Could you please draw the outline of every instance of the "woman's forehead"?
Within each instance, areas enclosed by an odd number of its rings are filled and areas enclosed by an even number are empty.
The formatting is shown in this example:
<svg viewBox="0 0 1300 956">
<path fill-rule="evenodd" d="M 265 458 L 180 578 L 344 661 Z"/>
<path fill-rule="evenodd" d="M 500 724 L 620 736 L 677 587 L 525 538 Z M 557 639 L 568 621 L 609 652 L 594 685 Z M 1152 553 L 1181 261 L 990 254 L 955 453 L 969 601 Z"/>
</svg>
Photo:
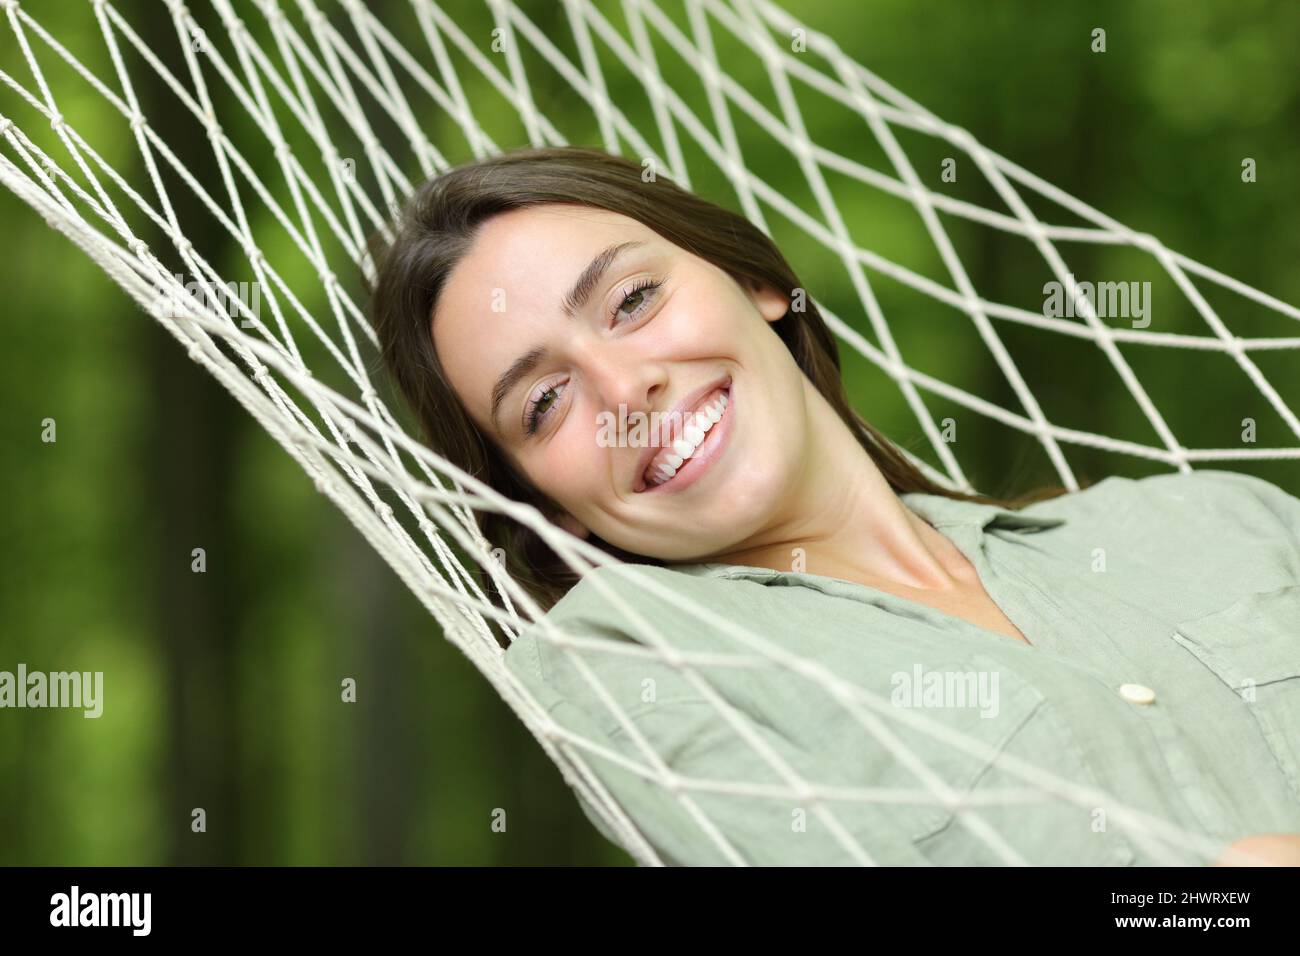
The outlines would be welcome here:
<svg viewBox="0 0 1300 956">
<path fill-rule="evenodd" d="M 443 288 L 436 313 L 473 314 L 483 308 L 508 311 L 514 305 L 558 301 L 593 256 L 614 242 L 639 241 L 654 245 L 660 237 L 637 220 L 603 209 L 555 204 L 512 210 L 482 223 L 468 251 L 453 268 Z M 511 298 L 524 297 L 522 302 L 512 303 Z"/>
<path fill-rule="evenodd" d="M 613 239 L 647 239 L 656 235 L 637 220 L 608 210 L 583 206 L 555 204 L 518 209 L 493 217 L 482 225 L 466 258 L 474 257 L 507 264 L 515 260 L 524 260 L 548 269 L 571 257 L 589 256 Z"/>
</svg>

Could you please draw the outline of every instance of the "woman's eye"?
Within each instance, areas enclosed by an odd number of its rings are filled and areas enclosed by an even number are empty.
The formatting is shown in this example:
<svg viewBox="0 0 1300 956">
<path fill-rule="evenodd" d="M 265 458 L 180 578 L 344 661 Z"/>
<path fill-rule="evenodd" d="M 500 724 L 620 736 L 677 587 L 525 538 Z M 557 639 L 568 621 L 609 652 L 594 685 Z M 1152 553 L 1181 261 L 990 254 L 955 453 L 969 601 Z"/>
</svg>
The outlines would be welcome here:
<svg viewBox="0 0 1300 956">
<path fill-rule="evenodd" d="M 541 391 L 535 398 L 530 401 L 526 416 L 526 433 L 531 436 L 537 432 L 541 420 L 554 405 L 559 396 L 559 393 L 556 386 L 549 386 Z"/>
<path fill-rule="evenodd" d="M 638 316 L 653 298 L 663 282 L 646 279 L 632 289 L 625 293 L 621 301 L 614 311 L 613 317 L 615 324 L 620 324 Z"/>
<path fill-rule="evenodd" d="M 624 299 L 621 309 L 625 311 L 630 303 L 634 308 L 641 304 L 645 297 L 644 291 L 637 291 Z"/>
</svg>

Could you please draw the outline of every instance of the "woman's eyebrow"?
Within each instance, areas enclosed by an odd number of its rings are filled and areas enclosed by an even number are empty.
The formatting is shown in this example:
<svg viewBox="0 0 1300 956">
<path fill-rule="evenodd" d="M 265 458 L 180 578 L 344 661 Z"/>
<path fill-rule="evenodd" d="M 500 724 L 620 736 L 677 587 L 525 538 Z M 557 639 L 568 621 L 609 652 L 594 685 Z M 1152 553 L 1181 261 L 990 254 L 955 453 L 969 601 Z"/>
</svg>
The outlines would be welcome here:
<svg viewBox="0 0 1300 956">
<path fill-rule="evenodd" d="M 500 432 L 500 426 L 497 420 L 500 405 L 513 388 L 539 364 L 544 360 L 548 353 L 546 348 L 540 346 L 532 349 L 518 358 L 497 381 L 493 389 L 491 405 L 491 419 Z"/>
<path fill-rule="evenodd" d="M 612 244 L 596 255 L 579 276 L 571 290 L 563 298 L 560 309 L 571 319 L 583 308 L 604 274 L 623 252 L 646 245 L 642 240 Z M 521 356 L 502 374 L 493 387 L 490 412 L 493 423 L 499 428 L 497 418 L 500 405 L 514 387 L 547 357 L 546 347 L 535 347 Z"/>
<path fill-rule="evenodd" d="M 580 275 L 572 288 L 562 301 L 562 311 L 571 318 L 585 306 L 587 300 L 596 287 L 605 271 L 610 267 L 620 254 L 625 251 L 645 245 L 643 241 L 627 241 L 611 245 L 596 255 Z"/>
</svg>

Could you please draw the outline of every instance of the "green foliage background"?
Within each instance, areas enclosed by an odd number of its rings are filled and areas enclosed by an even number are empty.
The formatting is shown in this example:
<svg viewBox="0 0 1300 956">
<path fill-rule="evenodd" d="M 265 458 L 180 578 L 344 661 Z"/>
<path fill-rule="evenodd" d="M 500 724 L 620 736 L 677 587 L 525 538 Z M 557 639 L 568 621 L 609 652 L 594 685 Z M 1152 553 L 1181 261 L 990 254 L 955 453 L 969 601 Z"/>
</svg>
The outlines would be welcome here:
<svg viewBox="0 0 1300 956">
<path fill-rule="evenodd" d="M 89 261 L 12 194 L 0 193 L 5 375 L 0 378 L 6 507 L 0 513 L 6 569 L 0 584 L 0 669 L 103 670 L 106 713 L 96 721 L 68 711 L 0 711 L 0 864 L 628 863 L 626 855 L 599 838 L 531 737 L 358 534 L 221 388 Z M 801 0 L 787 8 L 898 89 L 998 152 L 1127 225 L 1284 301 L 1299 304 L 1300 124 L 1300 5 L 1288 0 L 1167 0 L 1061 3 L 941 0 Z M 1126 345 L 1122 350 L 1176 436 L 1189 447 L 1240 448 L 1243 417 L 1257 420 L 1259 446 L 1295 447 L 1296 438 L 1238 366 L 1222 354 Z M 1157 446 L 1159 442 L 1098 347 L 995 319 L 995 327 L 1052 422 Z M 868 270 L 904 360 L 919 370 L 1019 412 L 1017 399 L 966 316 Z M 930 415 L 958 421 L 957 455 L 977 488 L 1008 495 L 1059 481 L 1037 442 L 922 390 Z M 853 241 L 949 286 L 953 284 L 911 204 L 826 172 Z M 985 298 L 1037 310 L 1049 272 L 1029 243 L 943 216 L 962 260 Z M 1152 331 L 1207 335 L 1210 330 L 1155 262 L 1123 247 L 1066 243 L 1061 251 L 1080 280 L 1152 281 Z M 878 345 L 842 262 L 766 206 L 769 226 L 811 294 Z M 936 462 L 895 382 L 845 349 L 846 380 L 861 410 L 896 441 Z M 128 125 L 82 83 L 69 83 L 62 113 L 137 185 L 144 181 Z M 997 196 L 969 159 L 914 131 L 896 131 L 925 185 L 994 207 Z M 798 89 L 812 140 L 877 170 L 890 168 L 865 123 L 818 94 Z M 732 109 L 747 164 L 810 215 L 818 204 L 789 152 Z M 22 4 L 100 76 L 113 74 L 88 3 L 50 0 Z M 525 50 L 535 100 L 570 142 L 600 144 L 589 106 Z M 1297 336 L 1297 322 L 1198 282 L 1232 333 L 1248 336 Z M 159 121 L 177 110 L 139 68 L 146 113 L 207 184 L 220 189 L 202 138 Z M 781 108 L 759 63 L 714 23 L 719 62 L 777 116 Z M 1064 446 L 1080 478 L 1153 474 L 1165 464 Z M 612 94 L 657 147 L 641 84 L 601 53 Z M 1290 409 L 1300 409 L 1295 351 L 1251 354 Z M 160 2 L 129 0 L 114 5 L 164 50 L 177 41 Z M 734 189 L 698 148 L 686 148 L 694 189 L 739 209 Z M 419 121 L 452 162 L 471 158 L 460 131 L 425 98 Z M 524 1 L 520 7 L 571 57 L 575 49 L 561 4 Z M 493 20 L 480 2 L 443 5 L 489 57 Z M 524 145 L 527 134 L 509 108 L 488 108 L 479 117 L 501 146 Z M 1295 459 L 1238 466 L 1300 495 L 1300 470 Z M 372 4 L 416 50 L 421 47 L 406 3 Z M 0 29 L 0 69 L 30 84 L 12 29 Z M 285 271 L 318 315 L 324 304 L 310 268 Z M 497 95 L 468 67 L 461 72 L 471 103 Z M 0 112 L 28 125 L 35 114 L 3 89 Z M 1069 212 L 1026 197 L 1045 222 L 1079 224 Z M 214 262 L 238 263 L 238 249 L 201 234 Z M 659 47 L 662 72 L 678 81 L 691 66 Z M 713 130 L 707 93 L 699 83 L 685 97 Z M 288 248 L 264 215 L 253 224 L 273 252 Z M 358 703 L 339 703 L 339 680 L 357 679 Z M 957 154 L 958 182 L 940 182 L 940 162 Z M 191 548 L 207 549 L 208 573 L 190 573 Z M 207 834 L 189 831 L 193 807 L 208 811 Z M 40 442 L 42 419 L 57 420 L 58 443 Z M 1241 182 L 1242 158 L 1257 160 L 1258 182 Z M 1089 50 L 1094 27 L 1107 30 L 1106 53 Z M 684 10 L 665 1 L 667 15 L 689 34 Z M 508 811 L 507 833 L 490 828 L 494 808 Z M 384 143 L 398 155 L 402 139 L 389 129 Z M 619 4 L 597 6 L 621 26 Z M 257 168 L 274 180 L 269 154 Z"/>
</svg>

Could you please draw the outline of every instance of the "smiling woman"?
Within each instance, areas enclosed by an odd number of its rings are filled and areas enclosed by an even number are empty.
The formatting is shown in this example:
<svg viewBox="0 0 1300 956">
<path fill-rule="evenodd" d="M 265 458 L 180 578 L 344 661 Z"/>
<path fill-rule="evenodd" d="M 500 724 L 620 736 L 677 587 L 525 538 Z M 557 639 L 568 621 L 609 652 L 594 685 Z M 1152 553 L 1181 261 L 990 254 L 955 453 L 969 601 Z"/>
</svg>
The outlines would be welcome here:
<svg viewBox="0 0 1300 956">
<path fill-rule="evenodd" d="M 847 403 L 833 337 L 779 249 L 753 224 L 662 179 L 644 181 L 638 164 L 588 149 L 521 150 L 453 170 L 425 184 L 412 199 L 395 242 L 381 250 L 372 310 L 385 361 L 435 450 L 509 497 L 532 503 L 561 527 L 623 560 L 579 576 L 533 532 L 495 511 L 477 513 L 485 535 L 547 613 L 510 643 L 505 663 L 570 740 L 599 741 L 595 771 L 661 859 L 683 863 L 1208 863 L 1228 849 L 1300 831 L 1300 636 L 1300 503 L 1266 481 L 1221 471 L 1108 480 L 1071 495 L 1051 488 L 1008 502 L 935 485 Z M 894 699 L 888 729 L 864 708 L 895 697 L 900 677 L 924 673 L 941 689 L 969 679 L 993 689 L 994 700 Z M 1027 780 L 1057 799 L 1025 806 Z M 579 662 L 557 632 L 592 653 Z"/>
<path fill-rule="evenodd" d="M 833 336 L 778 248 L 748 220 L 657 177 L 648 183 L 637 163 L 590 148 L 517 150 L 453 170 L 426 183 L 410 202 L 395 242 L 379 250 L 372 310 L 385 361 L 433 449 L 510 497 L 536 505 L 559 525 L 624 560 L 655 563 L 778 553 L 783 563 L 808 530 L 778 502 L 795 492 L 813 502 L 845 468 L 865 474 L 861 491 L 888 505 L 912 491 L 1012 507 L 1061 492 L 1051 488 L 1008 502 L 948 490 L 930 480 L 848 405 Z M 507 570 L 549 608 L 577 582 L 576 574 L 533 533 L 500 514 L 478 515 L 486 538 L 505 551 Z M 850 553 L 829 540 L 807 551 L 809 565 L 859 578 L 898 571 L 894 555 Z M 898 544 L 908 550 L 902 583 L 932 585 L 943 574 L 900 505 L 891 513 Z M 661 423 L 641 441 L 604 442 L 602 424 L 612 414 L 622 421 L 655 414 Z M 829 462 L 814 449 L 834 449 L 835 468 Z"/>
</svg>

